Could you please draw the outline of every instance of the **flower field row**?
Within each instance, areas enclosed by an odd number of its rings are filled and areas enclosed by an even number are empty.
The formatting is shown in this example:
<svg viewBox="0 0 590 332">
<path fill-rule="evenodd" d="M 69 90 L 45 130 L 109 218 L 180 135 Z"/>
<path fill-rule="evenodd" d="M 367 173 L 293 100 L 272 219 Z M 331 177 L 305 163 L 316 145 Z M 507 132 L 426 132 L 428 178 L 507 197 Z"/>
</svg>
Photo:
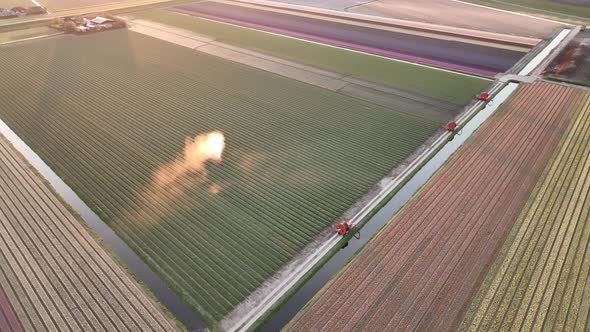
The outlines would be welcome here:
<svg viewBox="0 0 590 332">
<path fill-rule="evenodd" d="M 473 135 L 340 273 L 316 295 L 307 307 L 288 324 L 288 331 L 315 331 L 319 330 L 342 331 L 380 331 L 385 330 L 440 331 L 453 330 L 460 324 L 463 312 L 470 302 L 488 268 L 525 203 L 568 125 L 574 106 L 581 98 L 576 89 L 543 82 L 537 82 L 524 86 L 478 129 Z M 348 291 L 342 293 L 342 285 L 346 285 Z"/>
<path fill-rule="evenodd" d="M 490 271 L 463 324 L 463 330 L 510 330 L 585 331 L 590 327 L 590 266 L 589 262 L 590 210 L 590 94 L 580 92 L 581 97 L 576 106 L 577 114 L 538 184 Z"/>
</svg>

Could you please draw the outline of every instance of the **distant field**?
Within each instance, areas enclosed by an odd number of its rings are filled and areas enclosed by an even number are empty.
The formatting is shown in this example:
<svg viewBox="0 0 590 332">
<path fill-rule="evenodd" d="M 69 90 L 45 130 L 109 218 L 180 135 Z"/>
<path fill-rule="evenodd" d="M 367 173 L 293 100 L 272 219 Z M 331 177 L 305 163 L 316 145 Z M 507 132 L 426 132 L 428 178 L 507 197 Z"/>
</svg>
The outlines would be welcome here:
<svg viewBox="0 0 590 332">
<path fill-rule="evenodd" d="M 24 8 L 35 6 L 35 4 L 30 0 L 1 0 L 0 3 L 0 8 L 9 9 L 19 6 L 26 7 Z"/>
<path fill-rule="evenodd" d="M 462 329 L 472 331 L 509 330 L 532 331 L 587 331 L 590 327 L 590 247 L 590 158 L 590 94 L 579 91 L 577 113 L 543 175 L 490 271 L 463 324 Z"/>
<path fill-rule="evenodd" d="M 546 38 L 559 24 L 535 18 L 518 16 L 513 13 L 503 12 L 488 8 L 476 7 L 462 1 L 446 0 L 375 0 L 371 1 L 355 0 L 274 0 L 274 1 L 300 5 L 372 15 L 451 26 L 466 28 L 470 29 L 541 38 Z M 474 0 L 470 2 L 493 2 L 484 0 Z M 588 0 L 568 0 L 572 1 L 583 2 Z M 534 0 L 530 2 L 539 2 Z"/>
<path fill-rule="evenodd" d="M 37 1 L 49 10 L 53 12 L 66 10 L 71 9 L 82 8 L 96 6 L 113 3 L 123 3 L 132 0 L 39 0 Z"/>
<path fill-rule="evenodd" d="M 0 32 L 0 43 L 3 43 L 18 40 L 40 36 L 59 33 L 58 30 L 47 27 L 37 27 L 35 28 L 31 28 L 19 30 L 10 31 L 6 32 Z"/>
<path fill-rule="evenodd" d="M 188 49 L 123 30 L 81 37 L 67 36 L 2 48 L 0 53 L 3 99 L 0 115 L 56 172 L 97 210 L 115 230 L 177 289 L 181 289 L 192 305 L 199 306 L 214 319 L 218 320 L 284 264 L 316 235 L 330 225 L 374 184 L 408 156 L 439 127 L 436 123 L 326 90 L 209 56 Z M 202 136 L 183 153 L 186 139 L 219 129 L 226 137 L 222 163 L 200 160 L 200 152 L 223 143 L 215 139 L 202 147 Z"/>
<path fill-rule="evenodd" d="M 470 29 L 534 37 L 543 39 L 549 37 L 559 24 L 536 18 L 526 17 L 503 11 L 499 11 L 452 0 L 376 0 L 348 9 L 350 11 L 414 21 L 419 21 L 444 25 L 462 27 Z M 285 0 L 289 2 L 298 0 Z"/>
<path fill-rule="evenodd" d="M 382 58 L 369 56 L 345 50 L 293 39 L 185 15 L 164 10 L 156 10 L 140 13 L 134 13 L 134 16 L 149 20 L 183 28 L 215 38 L 219 41 L 258 51 L 298 62 L 367 80 L 390 85 L 397 88 L 462 105 L 466 104 L 478 93 L 489 85 L 490 81 L 394 61 Z"/>
<path fill-rule="evenodd" d="M 590 20 L 590 3 L 583 0 L 556 0 L 552 1 L 546 0 L 503 0 L 499 1 L 491 0 L 466 0 L 469 2 L 510 10 L 522 12 L 536 12 L 545 16 L 549 15 L 558 16 L 561 14 L 574 16 Z"/>
</svg>

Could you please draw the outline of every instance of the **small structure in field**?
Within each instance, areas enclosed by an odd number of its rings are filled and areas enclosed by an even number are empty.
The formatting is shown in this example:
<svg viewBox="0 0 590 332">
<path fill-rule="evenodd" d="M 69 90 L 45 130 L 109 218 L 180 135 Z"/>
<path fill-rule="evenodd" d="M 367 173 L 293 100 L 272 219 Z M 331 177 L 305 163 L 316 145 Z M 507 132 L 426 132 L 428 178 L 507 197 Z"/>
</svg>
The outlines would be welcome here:
<svg viewBox="0 0 590 332">
<path fill-rule="evenodd" d="M 51 25 L 51 27 L 65 31 L 67 33 L 74 33 L 83 34 L 91 32 L 96 32 L 113 29 L 126 27 L 127 25 L 125 21 L 117 17 L 110 15 L 101 15 L 103 16 L 87 17 L 68 17 L 55 19 Z"/>
</svg>

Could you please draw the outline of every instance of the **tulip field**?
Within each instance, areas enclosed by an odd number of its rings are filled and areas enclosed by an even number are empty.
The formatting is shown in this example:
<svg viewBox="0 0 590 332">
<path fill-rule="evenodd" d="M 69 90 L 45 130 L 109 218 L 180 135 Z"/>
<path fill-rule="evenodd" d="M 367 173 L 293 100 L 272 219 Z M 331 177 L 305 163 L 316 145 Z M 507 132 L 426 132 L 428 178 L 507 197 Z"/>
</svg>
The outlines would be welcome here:
<svg viewBox="0 0 590 332">
<path fill-rule="evenodd" d="M 590 218 L 589 214 L 590 186 L 590 93 L 579 90 L 577 94 L 576 114 L 552 159 L 547 165 L 544 173 L 501 251 L 491 268 L 462 325 L 462 330 L 476 331 L 505 330 L 587 331 L 590 325 L 590 266 L 588 258 L 590 239 Z"/>
</svg>

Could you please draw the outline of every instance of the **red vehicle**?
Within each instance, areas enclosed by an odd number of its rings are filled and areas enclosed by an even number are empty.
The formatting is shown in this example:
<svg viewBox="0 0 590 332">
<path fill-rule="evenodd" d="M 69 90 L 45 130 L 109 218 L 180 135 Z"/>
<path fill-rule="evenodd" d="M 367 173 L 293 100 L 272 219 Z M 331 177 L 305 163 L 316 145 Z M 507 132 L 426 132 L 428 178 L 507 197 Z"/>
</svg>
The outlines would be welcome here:
<svg viewBox="0 0 590 332">
<path fill-rule="evenodd" d="M 346 223 L 340 223 L 337 225 L 336 232 L 340 235 L 344 236 L 351 230 L 353 226 L 352 222 L 347 222 L 349 223 L 344 222 Z"/>
</svg>

